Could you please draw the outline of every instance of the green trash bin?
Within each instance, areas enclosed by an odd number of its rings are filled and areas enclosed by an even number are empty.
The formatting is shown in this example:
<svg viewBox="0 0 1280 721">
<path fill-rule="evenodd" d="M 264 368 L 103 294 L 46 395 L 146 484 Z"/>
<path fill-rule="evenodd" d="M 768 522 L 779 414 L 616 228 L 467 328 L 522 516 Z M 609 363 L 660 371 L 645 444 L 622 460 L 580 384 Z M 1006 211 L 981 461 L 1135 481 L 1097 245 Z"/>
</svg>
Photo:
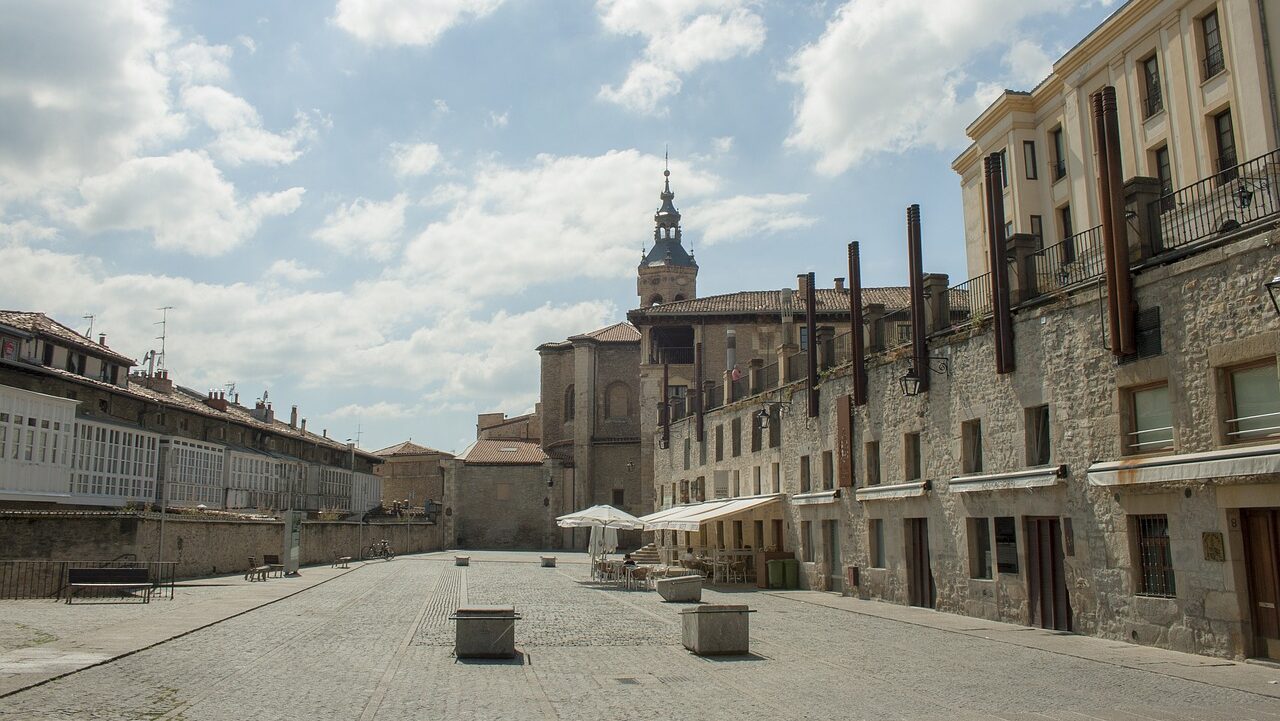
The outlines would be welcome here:
<svg viewBox="0 0 1280 721">
<path fill-rule="evenodd" d="M 767 581 L 769 588 L 779 590 L 784 588 L 786 577 L 784 559 L 774 559 L 766 562 Z"/>
<path fill-rule="evenodd" d="M 795 559 L 784 559 L 783 561 L 785 572 L 785 589 L 799 589 L 799 562 Z"/>
</svg>

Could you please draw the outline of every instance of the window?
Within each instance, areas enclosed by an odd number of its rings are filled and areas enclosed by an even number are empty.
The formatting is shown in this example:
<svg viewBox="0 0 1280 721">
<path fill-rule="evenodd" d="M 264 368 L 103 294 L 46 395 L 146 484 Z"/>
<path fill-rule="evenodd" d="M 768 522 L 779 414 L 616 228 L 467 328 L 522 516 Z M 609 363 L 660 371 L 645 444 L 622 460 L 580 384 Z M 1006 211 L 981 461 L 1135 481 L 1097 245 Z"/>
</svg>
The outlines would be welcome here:
<svg viewBox="0 0 1280 721">
<path fill-rule="evenodd" d="M 1140 595 L 1166 597 L 1174 597 L 1176 593 L 1170 543 L 1167 516 L 1161 514 L 1131 516 L 1135 539 L 1138 563 L 1137 574 L 1137 592 Z"/>
<path fill-rule="evenodd" d="M 997 571 L 1001 573 L 1018 574 L 1018 561 L 1015 517 L 996 517 L 994 521 Z"/>
<path fill-rule="evenodd" d="M 880 519 L 868 519 L 868 526 L 869 563 L 872 568 L 885 568 L 885 549 L 883 527 L 883 521 Z"/>
<path fill-rule="evenodd" d="M 1007 163 L 1007 149 L 1002 149 L 999 154 L 1000 156 L 1000 167 L 1002 186 L 1008 188 L 1008 179 L 1009 177 Z"/>
<path fill-rule="evenodd" d="M 1219 182 L 1225 182 L 1235 179 L 1237 172 L 1235 167 L 1238 161 L 1234 139 L 1234 130 L 1230 109 L 1213 116 L 1213 126 L 1215 141 L 1218 157 Z"/>
<path fill-rule="evenodd" d="M 722 423 L 716 425 L 716 462 L 718 463 L 724 460 L 724 424 Z"/>
<path fill-rule="evenodd" d="M 733 472 L 732 483 L 732 496 L 735 497 L 742 496 L 740 478 L 740 471 L 735 469 Z"/>
<path fill-rule="evenodd" d="M 1229 442 L 1250 441 L 1273 436 L 1280 432 L 1280 383 L 1277 379 L 1277 367 L 1274 359 L 1268 359 L 1266 363 L 1228 370 L 1229 412 L 1227 423 L 1227 438 Z"/>
<path fill-rule="evenodd" d="M 1171 170 L 1170 155 L 1167 145 L 1155 149 L 1153 156 L 1153 163 L 1160 189 L 1161 199 L 1161 204 L 1160 208 L 1162 212 L 1172 209 L 1173 205 L 1173 200 L 1171 196 L 1174 190 Z"/>
<path fill-rule="evenodd" d="M 1004 230 L 1004 239 L 1007 240 L 1012 236 L 1013 232 L 1013 222 L 1009 221 L 1005 223 Z"/>
<path fill-rule="evenodd" d="M 1201 18 L 1201 26 L 1204 55 L 1205 80 L 1217 75 L 1225 69 L 1224 55 L 1221 40 L 1221 36 L 1217 13 L 1213 11 Z"/>
<path fill-rule="evenodd" d="M 781 421 L 781 406 L 776 404 L 769 409 L 769 448 L 777 448 L 781 447 L 782 434 Z"/>
<path fill-rule="evenodd" d="M 822 453 L 822 487 L 825 491 L 834 489 L 834 475 L 833 452 L 829 450 Z"/>
<path fill-rule="evenodd" d="M 612 505 L 616 508 L 622 509 L 625 505 L 625 489 L 615 489 L 612 490 Z"/>
<path fill-rule="evenodd" d="M 1132 453 L 1143 453 L 1171 449 L 1174 436 L 1167 383 L 1160 385 L 1129 391 L 1130 431 L 1128 435 L 1127 452 Z"/>
<path fill-rule="evenodd" d="M 43 346 L 43 364 L 46 366 L 52 366 L 53 362 L 54 350 L 55 347 L 51 344 L 46 342 Z M 13 355 L 7 355 L 4 357 L 13 357 Z"/>
<path fill-rule="evenodd" d="M 753 414 L 751 417 L 751 449 L 752 453 L 761 451 L 763 444 L 763 433 L 759 422 Z"/>
<path fill-rule="evenodd" d="M 909 481 L 919 480 L 921 476 L 921 450 L 919 433 L 906 433 L 904 437 L 904 480 Z"/>
<path fill-rule="evenodd" d="M 976 579 L 989 579 L 993 578 L 992 569 L 991 528 L 989 519 L 984 517 L 968 519 L 969 563 L 970 577 Z"/>
<path fill-rule="evenodd" d="M 683 456 L 683 470 L 690 470 L 691 452 L 691 438 L 687 437 L 684 439 Z"/>
<path fill-rule="evenodd" d="M 1153 55 L 1142 62 L 1145 97 L 1143 101 L 1144 118 L 1148 118 L 1164 110 L 1157 55 Z"/>
<path fill-rule="evenodd" d="M 897 324 L 897 339 L 899 343 L 909 343 L 912 339 L 912 329 L 910 323 Z"/>
<path fill-rule="evenodd" d="M 771 492 L 776 494 L 781 492 L 781 468 L 779 462 L 773 462 L 771 469 Z"/>
<path fill-rule="evenodd" d="M 1024 413 L 1026 446 L 1026 462 L 1028 466 L 1041 466 L 1050 464 L 1051 454 L 1050 423 L 1049 408 L 1047 404 L 1025 409 Z"/>
<path fill-rule="evenodd" d="M 760 466 L 753 466 L 753 472 L 752 491 L 753 495 L 761 495 L 762 491 L 762 475 Z"/>
<path fill-rule="evenodd" d="M 974 420 L 966 421 L 961 424 L 962 445 L 961 452 L 962 472 L 968 474 L 983 471 L 982 449 L 982 439 L 981 420 Z"/>
<path fill-rule="evenodd" d="M 1026 178 L 1034 180 L 1038 177 L 1036 154 L 1035 145 L 1034 141 L 1023 141 L 1024 166 Z"/>
<path fill-rule="evenodd" d="M 878 441 L 872 441 L 866 443 L 864 447 L 865 451 L 865 464 L 866 472 L 865 483 L 868 487 L 881 484 L 880 463 L 880 447 Z"/>
<path fill-rule="evenodd" d="M 1050 132 L 1054 153 L 1052 160 L 1052 177 L 1054 182 L 1060 180 L 1066 176 L 1066 168 L 1065 153 L 1063 131 L 1060 127 Z"/>
<path fill-rule="evenodd" d="M 811 482 L 810 475 L 810 456 L 800 456 L 799 463 L 800 492 L 804 493 L 809 491 Z"/>
<path fill-rule="evenodd" d="M 698 446 L 699 450 L 699 465 L 705 465 L 707 461 L 707 448 L 708 444 L 704 438 L 699 440 Z"/>
<path fill-rule="evenodd" d="M 1045 247 L 1043 231 L 1043 220 L 1041 215 L 1030 215 L 1030 233 L 1036 239 L 1036 250 L 1041 250 Z"/>
<path fill-rule="evenodd" d="M 575 415 L 575 394 L 574 387 L 571 383 L 566 389 L 564 394 L 563 417 L 565 421 L 570 421 L 574 419 Z"/>
<path fill-rule="evenodd" d="M 801 530 L 803 550 L 803 560 L 806 562 L 814 562 L 815 558 L 815 554 L 814 541 L 812 535 L 812 523 L 809 521 L 801 521 Z"/>
<path fill-rule="evenodd" d="M 741 434 L 741 417 L 735 417 L 731 423 L 731 448 L 732 456 L 736 457 L 740 456 L 742 452 Z"/>
<path fill-rule="evenodd" d="M 1058 213 L 1062 240 L 1061 261 L 1063 264 L 1073 262 L 1076 258 L 1075 245 L 1073 235 L 1074 235 L 1070 204 L 1066 204 L 1059 209 Z"/>
<path fill-rule="evenodd" d="M 807 325 L 799 326 L 799 351 L 807 351 L 808 347 L 808 330 Z"/>
</svg>

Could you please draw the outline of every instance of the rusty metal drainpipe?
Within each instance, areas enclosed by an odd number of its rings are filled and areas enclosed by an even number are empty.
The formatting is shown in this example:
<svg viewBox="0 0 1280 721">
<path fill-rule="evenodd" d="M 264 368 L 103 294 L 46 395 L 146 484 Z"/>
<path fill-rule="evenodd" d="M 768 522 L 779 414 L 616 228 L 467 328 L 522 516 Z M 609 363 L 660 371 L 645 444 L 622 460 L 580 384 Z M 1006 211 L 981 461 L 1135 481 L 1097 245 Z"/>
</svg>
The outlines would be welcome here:
<svg viewBox="0 0 1280 721">
<path fill-rule="evenodd" d="M 996 191 L 995 185 L 998 180 L 996 176 L 999 166 L 996 154 L 984 157 L 984 210 L 987 240 L 987 250 L 989 270 L 989 291 L 991 304 L 993 311 L 993 323 L 996 327 L 994 334 L 995 357 L 997 373 L 1003 373 L 1004 354 L 1002 349 L 1003 335 L 997 330 L 1000 319 L 998 312 L 998 290 L 996 286 L 996 263 L 994 259 L 998 257 L 998 247 L 996 243 L 997 232 L 994 220 L 993 198 Z"/>
<path fill-rule="evenodd" d="M 867 404 L 867 379 L 865 367 L 865 341 L 863 327 L 863 309 L 862 288 L 860 274 L 860 251 L 858 242 L 850 242 L 848 246 L 849 275 L 850 279 L 851 341 L 851 352 L 854 405 L 863 405 Z"/>
<path fill-rule="evenodd" d="M 993 249 L 991 285 L 993 290 L 993 312 L 995 316 L 995 332 L 997 340 L 997 373 L 1011 373 L 1015 367 L 1013 346 L 1007 249 L 1007 239 L 1005 235 L 1005 217 L 1003 201 L 1003 167 L 997 154 L 991 154 L 992 170 L 990 183 L 991 195 L 991 212 L 992 244 Z"/>
<path fill-rule="evenodd" d="M 1123 174 L 1118 116 L 1114 86 L 1105 86 L 1102 91 L 1102 103 L 1107 141 L 1107 166 L 1109 178 L 1110 204 L 1114 246 L 1117 322 L 1120 353 L 1126 355 L 1136 353 L 1135 332 L 1135 305 L 1133 299 L 1130 257 L 1123 191 Z"/>
<path fill-rule="evenodd" d="M 1107 151 L 1107 137 L 1101 91 L 1090 96 L 1093 124 L 1096 165 L 1098 170 L 1098 197 L 1108 301 L 1108 328 L 1111 352 L 1115 355 L 1121 355 L 1120 346 L 1116 280 L 1116 265 L 1114 236 L 1116 231 L 1112 226 L 1110 176 L 1107 166 L 1109 155 Z"/>
<path fill-rule="evenodd" d="M 817 417 L 819 413 L 817 367 L 816 304 L 815 273 L 810 271 L 807 275 L 806 292 L 806 324 L 808 337 L 807 358 L 807 375 L 808 417 Z"/>
<path fill-rule="evenodd" d="M 920 205 L 913 204 L 907 208 L 908 242 L 912 334 L 913 342 L 912 347 L 913 365 L 920 380 L 920 392 L 928 391 L 930 374 L 925 340 L 923 283 L 920 219 Z"/>
<path fill-rule="evenodd" d="M 669 448 L 670 436 L 670 417 L 669 394 L 669 364 L 663 363 L 663 373 L 661 399 L 659 409 L 659 419 L 662 429 L 663 448 Z"/>
<path fill-rule="evenodd" d="M 702 343 L 698 341 L 695 345 L 695 384 L 696 388 L 695 399 L 695 430 L 698 443 L 704 442 L 704 421 L 703 412 L 705 392 L 703 385 L 703 368 Z"/>
</svg>

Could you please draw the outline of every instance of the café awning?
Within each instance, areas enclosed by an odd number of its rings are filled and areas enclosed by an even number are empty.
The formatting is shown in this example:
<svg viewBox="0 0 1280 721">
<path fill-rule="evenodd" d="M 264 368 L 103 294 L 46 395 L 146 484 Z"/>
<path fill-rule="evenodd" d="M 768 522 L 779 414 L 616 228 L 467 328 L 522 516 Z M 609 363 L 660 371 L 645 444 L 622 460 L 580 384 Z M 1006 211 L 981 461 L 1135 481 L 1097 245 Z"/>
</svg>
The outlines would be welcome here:
<svg viewBox="0 0 1280 721">
<path fill-rule="evenodd" d="M 645 530 L 671 530 L 691 532 L 697 532 L 703 523 L 727 517 L 775 503 L 783 498 L 782 493 L 763 496 L 755 496 L 743 498 L 723 499 L 676 507 L 645 516 L 640 519 L 645 525 Z"/>
<path fill-rule="evenodd" d="M 1206 480 L 1215 478 L 1280 474 L 1280 444 L 1266 444 L 1195 453 L 1153 456 L 1124 460 L 1094 463 L 1088 468 L 1087 476 L 1089 485 L 1109 487 L 1175 482 Z"/>
</svg>

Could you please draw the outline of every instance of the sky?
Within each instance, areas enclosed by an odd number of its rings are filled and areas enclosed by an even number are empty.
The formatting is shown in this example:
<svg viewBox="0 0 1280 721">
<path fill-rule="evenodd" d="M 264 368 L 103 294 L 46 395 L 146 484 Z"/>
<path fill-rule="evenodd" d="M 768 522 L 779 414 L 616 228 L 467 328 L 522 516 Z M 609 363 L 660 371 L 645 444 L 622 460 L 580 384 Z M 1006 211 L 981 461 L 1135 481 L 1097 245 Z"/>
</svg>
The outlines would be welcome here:
<svg viewBox="0 0 1280 721">
<path fill-rule="evenodd" d="M 1029 90 L 1049 72 L 1052 62 L 1116 9 L 1116 0 L 333 0 L 324 1 L 0 0 L 0 308 L 42 312 L 82 332 L 105 333 L 111 348 L 139 360 L 159 345 L 161 310 L 167 306 L 166 365 L 176 382 L 202 392 L 234 385 L 245 404 L 268 392 L 279 416 L 295 404 L 311 428 L 374 450 L 405 440 L 457 452 L 474 440 L 476 413 L 532 411 L 539 385 L 537 345 L 616 323 L 636 304 L 635 268 L 652 233 L 666 152 L 685 237 L 699 262 L 699 295 L 794 286 L 796 274 L 814 271 L 822 284 L 846 275 L 845 245 L 860 241 L 865 285 L 905 285 L 905 207 L 922 205 L 925 270 L 966 279 L 959 181 L 949 164 L 968 145 L 963 129 L 1005 88 Z"/>
</svg>

